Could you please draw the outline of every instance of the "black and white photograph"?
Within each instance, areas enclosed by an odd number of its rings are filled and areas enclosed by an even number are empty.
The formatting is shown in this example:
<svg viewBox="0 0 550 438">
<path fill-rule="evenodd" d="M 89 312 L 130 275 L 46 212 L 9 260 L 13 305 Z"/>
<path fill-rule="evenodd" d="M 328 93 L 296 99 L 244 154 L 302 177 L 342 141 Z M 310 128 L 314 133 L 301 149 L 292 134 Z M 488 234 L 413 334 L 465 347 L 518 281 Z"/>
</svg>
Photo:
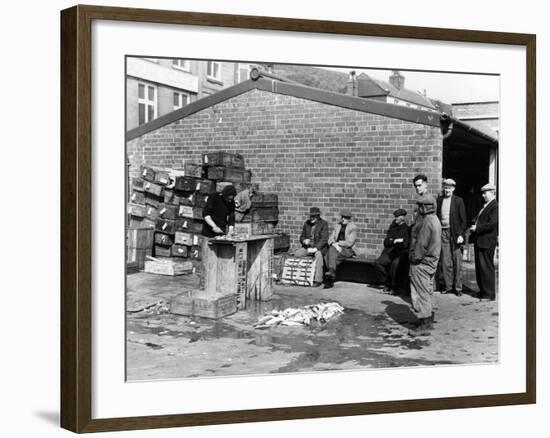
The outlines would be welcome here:
<svg viewBox="0 0 550 438">
<path fill-rule="evenodd" d="M 120 165 L 125 167 L 127 187 L 123 204 L 126 235 L 126 378 L 128 382 L 292 373 L 322 373 L 357 370 L 499 364 L 499 188 L 500 75 L 486 72 L 419 71 L 400 64 L 399 59 L 385 69 L 369 68 L 368 61 L 350 66 L 282 64 L 261 60 L 243 61 L 127 56 L 125 75 L 126 150 Z"/>
</svg>

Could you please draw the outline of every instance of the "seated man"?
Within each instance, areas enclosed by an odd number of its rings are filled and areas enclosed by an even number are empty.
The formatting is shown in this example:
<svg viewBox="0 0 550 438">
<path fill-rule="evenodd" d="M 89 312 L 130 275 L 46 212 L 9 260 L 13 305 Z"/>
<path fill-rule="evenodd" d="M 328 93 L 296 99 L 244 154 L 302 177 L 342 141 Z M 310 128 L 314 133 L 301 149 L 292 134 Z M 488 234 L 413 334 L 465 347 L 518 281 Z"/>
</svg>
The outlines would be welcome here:
<svg viewBox="0 0 550 438">
<path fill-rule="evenodd" d="M 311 256 L 315 257 L 316 261 L 316 267 L 313 286 L 318 287 L 322 284 L 323 274 L 323 257 L 326 253 L 328 249 L 328 223 L 320 217 L 321 213 L 319 208 L 313 206 L 310 210 L 310 215 L 309 219 L 305 221 L 300 238 L 301 248 L 295 251 L 294 255 L 298 257 Z"/>
<path fill-rule="evenodd" d="M 357 226 L 351 220 L 351 213 L 348 209 L 341 212 L 341 221 L 336 226 L 328 241 L 329 247 L 328 251 L 325 257 L 325 262 L 328 270 L 325 277 L 325 284 L 324 288 L 332 288 L 336 277 L 336 271 L 337 267 L 342 261 L 355 255 L 353 247 L 357 238 Z"/>
<path fill-rule="evenodd" d="M 240 222 L 244 219 L 245 214 L 249 212 L 252 204 L 251 199 L 255 194 L 257 189 L 253 186 L 248 189 L 243 190 L 237 194 L 234 201 L 235 203 L 235 222 Z"/>
<path fill-rule="evenodd" d="M 384 248 L 381 254 L 375 262 L 375 266 L 380 275 L 380 279 L 386 292 L 390 292 L 397 293 L 397 270 L 400 258 L 403 253 L 407 253 L 409 244 L 409 228 L 405 221 L 407 212 L 403 209 L 398 209 L 392 213 L 395 217 L 387 231 L 384 241 Z"/>
</svg>

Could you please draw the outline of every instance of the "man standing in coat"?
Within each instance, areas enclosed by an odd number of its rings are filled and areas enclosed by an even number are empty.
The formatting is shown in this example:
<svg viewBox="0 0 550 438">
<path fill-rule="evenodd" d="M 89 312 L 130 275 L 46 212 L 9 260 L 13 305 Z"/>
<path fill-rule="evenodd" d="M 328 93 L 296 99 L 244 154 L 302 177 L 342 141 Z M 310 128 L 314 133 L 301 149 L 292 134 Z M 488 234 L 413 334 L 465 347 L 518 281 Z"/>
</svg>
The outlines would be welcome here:
<svg viewBox="0 0 550 438">
<path fill-rule="evenodd" d="M 495 198 L 496 194 L 496 187 L 491 184 L 487 184 L 481 188 L 482 196 L 485 202 L 483 207 L 474 219 L 474 222 L 470 229 L 472 233 L 470 237 L 474 244 L 476 279 L 478 286 L 480 290 L 479 295 L 480 299 L 487 298 L 492 301 L 496 299 L 495 284 L 495 275 L 494 256 L 497 243 L 498 233 L 498 205 Z"/>
<path fill-rule="evenodd" d="M 433 328 L 434 312 L 434 297 L 433 284 L 441 250 L 441 225 L 435 213 L 436 201 L 432 195 L 426 194 L 417 199 L 417 208 L 418 216 L 411 232 L 411 240 L 409 254 L 410 267 L 409 274 L 410 278 L 412 307 L 419 320 L 418 326 L 408 333 L 414 336 L 429 334 L 429 330 Z"/>
<path fill-rule="evenodd" d="M 357 226 L 351 222 L 352 213 L 348 210 L 343 210 L 341 213 L 341 220 L 336 226 L 328 240 L 329 248 L 325 258 L 325 262 L 328 270 L 325 277 L 325 283 L 324 288 L 332 288 L 336 277 L 336 271 L 337 267 L 342 261 L 355 255 L 353 247 L 357 238 Z"/>
<path fill-rule="evenodd" d="M 380 279 L 385 288 L 386 292 L 397 292 L 397 269 L 399 262 L 402 253 L 408 251 L 409 241 L 409 228 L 405 220 L 407 212 L 400 208 L 393 212 L 394 219 L 387 231 L 384 241 L 384 248 L 381 254 L 375 262 L 375 266 L 379 274 Z"/>
<path fill-rule="evenodd" d="M 455 292 L 457 296 L 462 296 L 462 252 L 465 239 L 465 232 L 467 227 L 466 216 L 466 212 L 463 200 L 459 197 L 453 194 L 457 183 L 452 179 L 448 178 L 443 180 L 443 195 L 437 198 L 437 215 L 441 224 L 441 245 L 440 266 L 444 282 L 445 290 L 441 293 L 450 293 Z"/>
<path fill-rule="evenodd" d="M 323 266 L 324 262 L 323 258 L 328 249 L 328 240 L 329 234 L 328 227 L 328 223 L 320 217 L 321 215 L 320 209 L 314 206 L 310 210 L 310 215 L 309 219 L 305 221 L 300 238 L 301 247 L 293 254 L 298 257 L 312 256 L 315 257 L 316 262 L 313 287 L 318 287 L 322 284 L 323 276 Z"/>
</svg>

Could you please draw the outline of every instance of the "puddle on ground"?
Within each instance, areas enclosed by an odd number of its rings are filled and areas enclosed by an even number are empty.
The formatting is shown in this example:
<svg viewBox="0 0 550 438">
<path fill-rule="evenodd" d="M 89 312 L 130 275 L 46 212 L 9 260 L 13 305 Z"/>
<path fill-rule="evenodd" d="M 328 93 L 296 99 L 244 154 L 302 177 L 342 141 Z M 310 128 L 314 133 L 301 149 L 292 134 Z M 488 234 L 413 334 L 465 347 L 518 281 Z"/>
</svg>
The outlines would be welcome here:
<svg viewBox="0 0 550 438">
<path fill-rule="evenodd" d="M 268 302 L 252 302 L 248 308 L 230 317 L 219 320 L 210 320 L 199 318 L 187 318 L 188 321 L 195 321 L 196 327 L 188 325 L 180 330 L 177 324 L 178 317 L 171 315 L 160 315 L 153 325 L 147 325 L 145 318 L 128 318 L 128 330 L 137 333 L 159 335 L 158 342 L 165 336 L 175 337 L 189 343 L 227 338 L 234 339 L 248 339 L 250 345 L 270 348 L 274 351 L 281 351 L 299 354 L 296 358 L 274 372 L 293 372 L 320 369 L 326 370 L 343 368 L 341 364 L 354 362 L 358 366 L 382 368 L 424 365 L 449 364 L 454 362 L 440 360 L 436 361 L 393 356 L 385 353 L 383 349 L 397 349 L 394 354 L 400 354 L 405 350 L 419 350 L 429 345 L 429 338 L 416 338 L 408 336 L 407 332 L 386 314 L 372 315 L 360 310 L 345 308 L 344 313 L 322 324 L 315 321 L 311 326 L 279 326 L 266 329 L 254 329 L 253 325 L 261 315 L 274 309 L 281 309 L 289 307 L 300 307 L 311 303 L 310 299 L 298 297 L 289 305 L 289 300 L 278 297 Z"/>
</svg>

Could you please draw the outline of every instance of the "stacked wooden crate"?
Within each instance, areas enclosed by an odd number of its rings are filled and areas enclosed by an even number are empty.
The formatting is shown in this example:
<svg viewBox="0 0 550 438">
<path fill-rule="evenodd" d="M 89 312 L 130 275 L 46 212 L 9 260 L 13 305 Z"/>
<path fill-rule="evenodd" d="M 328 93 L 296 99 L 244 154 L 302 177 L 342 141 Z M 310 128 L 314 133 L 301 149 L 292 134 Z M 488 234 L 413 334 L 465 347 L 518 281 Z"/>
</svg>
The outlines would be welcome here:
<svg viewBox="0 0 550 438">
<path fill-rule="evenodd" d="M 152 255 L 152 251 L 154 235 L 154 231 L 150 229 L 146 229 L 128 229 L 127 234 L 127 261 L 136 265 L 138 270 L 143 270 L 145 261 L 146 261 L 147 257 Z"/>
<path fill-rule="evenodd" d="M 278 221 L 278 195 L 273 193 L 267 193 L 257 192 L 251 199 L 251 208 L 244 216 L 241 222 L 235 224 L 235 233 L 240 234 L 248 235 L 269 234 L 274 233 L 275 227 Z"/>
</svg>

